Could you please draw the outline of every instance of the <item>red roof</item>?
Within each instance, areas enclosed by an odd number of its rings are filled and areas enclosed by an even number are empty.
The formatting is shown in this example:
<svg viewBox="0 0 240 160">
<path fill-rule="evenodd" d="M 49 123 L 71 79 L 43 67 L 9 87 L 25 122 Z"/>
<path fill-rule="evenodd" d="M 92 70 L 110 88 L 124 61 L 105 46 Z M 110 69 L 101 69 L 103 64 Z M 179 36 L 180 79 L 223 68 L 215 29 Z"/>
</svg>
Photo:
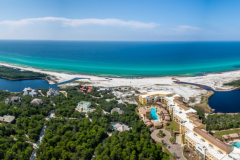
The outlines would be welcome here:
<svg viewBox="0 0 240 160">
<path fill-rule="evenodd" d="M 88 87 L 88 89 L 93 89 L 93 87 Z"/>
</svg>

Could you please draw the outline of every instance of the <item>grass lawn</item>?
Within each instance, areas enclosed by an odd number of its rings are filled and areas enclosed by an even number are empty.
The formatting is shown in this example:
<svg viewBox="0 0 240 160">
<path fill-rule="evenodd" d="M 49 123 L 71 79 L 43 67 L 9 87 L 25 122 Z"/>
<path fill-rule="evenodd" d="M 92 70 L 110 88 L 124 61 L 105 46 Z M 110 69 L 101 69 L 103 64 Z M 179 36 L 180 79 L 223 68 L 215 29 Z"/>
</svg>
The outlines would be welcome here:
<svg viewBox="0 0 240 160">
<path fill-rule="evenodd" d="M 222 135 L 226 135 L 234 133 L 240 133 L 240 129 L 230 129 L 222 131 L 217 131 L 212 135 L 219 139 L 223 138 L 222 137 Z"/>
<path fill-rule="evenodd" d="M 173 121 L 171 121 L 169 126 L 166 126 L 166 130 L 170 132 L 171 132 L 171 128 L 172 129 L 175 131 L 179 131 L 179 125 L 177 124 Z"/>
<path fill-rule="evenodd" d="M 182 135 L 182 141 L 184 145 L 185 143 L 185 135 Z"/>
</svg>

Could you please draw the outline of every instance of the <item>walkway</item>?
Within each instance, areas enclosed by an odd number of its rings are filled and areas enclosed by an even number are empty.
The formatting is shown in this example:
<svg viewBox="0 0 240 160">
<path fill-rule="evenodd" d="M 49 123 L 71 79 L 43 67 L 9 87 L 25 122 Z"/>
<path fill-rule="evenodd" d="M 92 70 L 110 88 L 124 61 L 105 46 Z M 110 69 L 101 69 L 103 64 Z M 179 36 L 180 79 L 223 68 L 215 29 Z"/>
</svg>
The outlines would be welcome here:
<svg viewBox="0 0 240 160">
<path fill-rule="evenodd" d="M 167 143 L 170 147 L 169 149 L 171 153 L 175 153 L 174 152 L 176 153 L 178 158 L 177 159 L 181 160 L 185 160 L 185 159 L 182 154 L 181 144 L 177 144 L 173 145 L 169 142 L 169 137 L 170 139 L 171 135 L 168 131 L 161 129 L 166 135 L 164 138 L 158 138 L 156 135 L 159 131 L 160 129 L 156 130 L 154 130 L 151 135 L 152 139 L 153 139 L 157 142 L 160 142 L 160 144 L 162 139 L 163 139 L 165 143 Z"/>
</svg>

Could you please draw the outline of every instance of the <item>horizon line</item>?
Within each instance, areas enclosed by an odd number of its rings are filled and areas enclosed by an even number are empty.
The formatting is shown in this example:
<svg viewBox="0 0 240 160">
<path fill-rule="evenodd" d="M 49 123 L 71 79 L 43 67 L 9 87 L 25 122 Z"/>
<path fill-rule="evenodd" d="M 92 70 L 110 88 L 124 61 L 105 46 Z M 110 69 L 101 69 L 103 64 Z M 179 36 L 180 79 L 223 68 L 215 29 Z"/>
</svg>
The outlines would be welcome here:
<svg viewBox="0 0 240 160">
<path fill-rule="evenodd" d="M 85 41 L 90 42 L 240 42 L 240 40 L 57 40 L 51 39 L 53 40 L 49 39 L 0 39 L 0 41 L 29 41 L 78 41 L 87 42 Z"/>
</svg>

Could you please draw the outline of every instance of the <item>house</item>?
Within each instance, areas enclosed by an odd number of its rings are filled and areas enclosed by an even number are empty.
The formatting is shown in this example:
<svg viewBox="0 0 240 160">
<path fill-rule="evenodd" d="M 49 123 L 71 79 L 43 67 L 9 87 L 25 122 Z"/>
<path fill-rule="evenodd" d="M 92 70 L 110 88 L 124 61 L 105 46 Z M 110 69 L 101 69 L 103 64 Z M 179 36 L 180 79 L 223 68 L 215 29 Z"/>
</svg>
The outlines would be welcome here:
<svg viewBox="0 0 240 160">
<path fill-rule="evenodd" d="M 113 108 L 111 111 L 112 114 L 114 111 L 118 112 L 118 114 L 123 114 L 125 112 L 123 111 L 119 108 Z"/>
<path fill-rule="evenodd" d="M 91 102 L 84 101 L 80 101 L 78 104 L 77 108 L 75 109 L 80 112 L 85 112 L 86 113 L 90 111 L 91 113 L 93 110 L 91 107 Z"/>
<path fill-rule="evenodd" d="M 27 89 L 26 87 L 23 91 L 23 94 L 24 96 L 28 95 L 33 97 L 37 97 L 38 95 L 38 94 L 35 89 L 33 89 L 29 87 Z"/>
<path fill-rule="evenodd" d="M 121 131 L 119 132 L 125 131 L 129 131 L 130 129 L 128 126 L 120 122 L 114 122 L 110 123 L 110 124 L 114 130 Z"/>
<path fill-rule="evenodd" d="M 15 116 L 4 115 L 3 117 L 0 117 L 0 122 L 8 123 L 12 123 L 14 121 L 15 117 Z"/>
<path fill-rule="evenodd" d="M 17 96 L 13 96 L 10 100 L 8 97 L 5 101 L 5 104 L 12 104 L 14 102 L 21 102 L 22 100 L 22 98 Z"/>
<path fill-rule="evenodd" d="M 12 103 L 11 99 L 7 98 L 5 101 L 5 104 L 12 104 Z"/>
<path fill-rule="evenodd" d="M 43 103 L 42 100 L 43 99 L 34 98 L 36 99 L 33 99 L 30 103 L 34 105 L 41 105 Z"/>
<path fill-rule="evenodd" d="M 51 87 L 47 93 L 47 97 L 50 96 L 59 96 L 60 94 L 58 90 L 55 90 L 52 88 Z"/>
<path fill-rule="evenodd" d="M 84 88 L 84 86 L 78 90 L 81 90 L 79 91 L 85 92 L 88 90 Z"/>
<path fill-rule="evenodd" d="M 94 87 L 88 87 L 88 88 L 87 92 L 91 92 L 93 88 Z"/>
<path fill-rule="evenodd" d="M 13 96 L 11 99 L 12 102 L 21 102 L 22 100 L 22 98 L 18 96 Z"/>
<path fill-rule="evenodd" d="M 100 88 L 96 91 L 100 92 L 103 91 L 108 91 L 110 89 L 108 88 Z"/>
</svg>

